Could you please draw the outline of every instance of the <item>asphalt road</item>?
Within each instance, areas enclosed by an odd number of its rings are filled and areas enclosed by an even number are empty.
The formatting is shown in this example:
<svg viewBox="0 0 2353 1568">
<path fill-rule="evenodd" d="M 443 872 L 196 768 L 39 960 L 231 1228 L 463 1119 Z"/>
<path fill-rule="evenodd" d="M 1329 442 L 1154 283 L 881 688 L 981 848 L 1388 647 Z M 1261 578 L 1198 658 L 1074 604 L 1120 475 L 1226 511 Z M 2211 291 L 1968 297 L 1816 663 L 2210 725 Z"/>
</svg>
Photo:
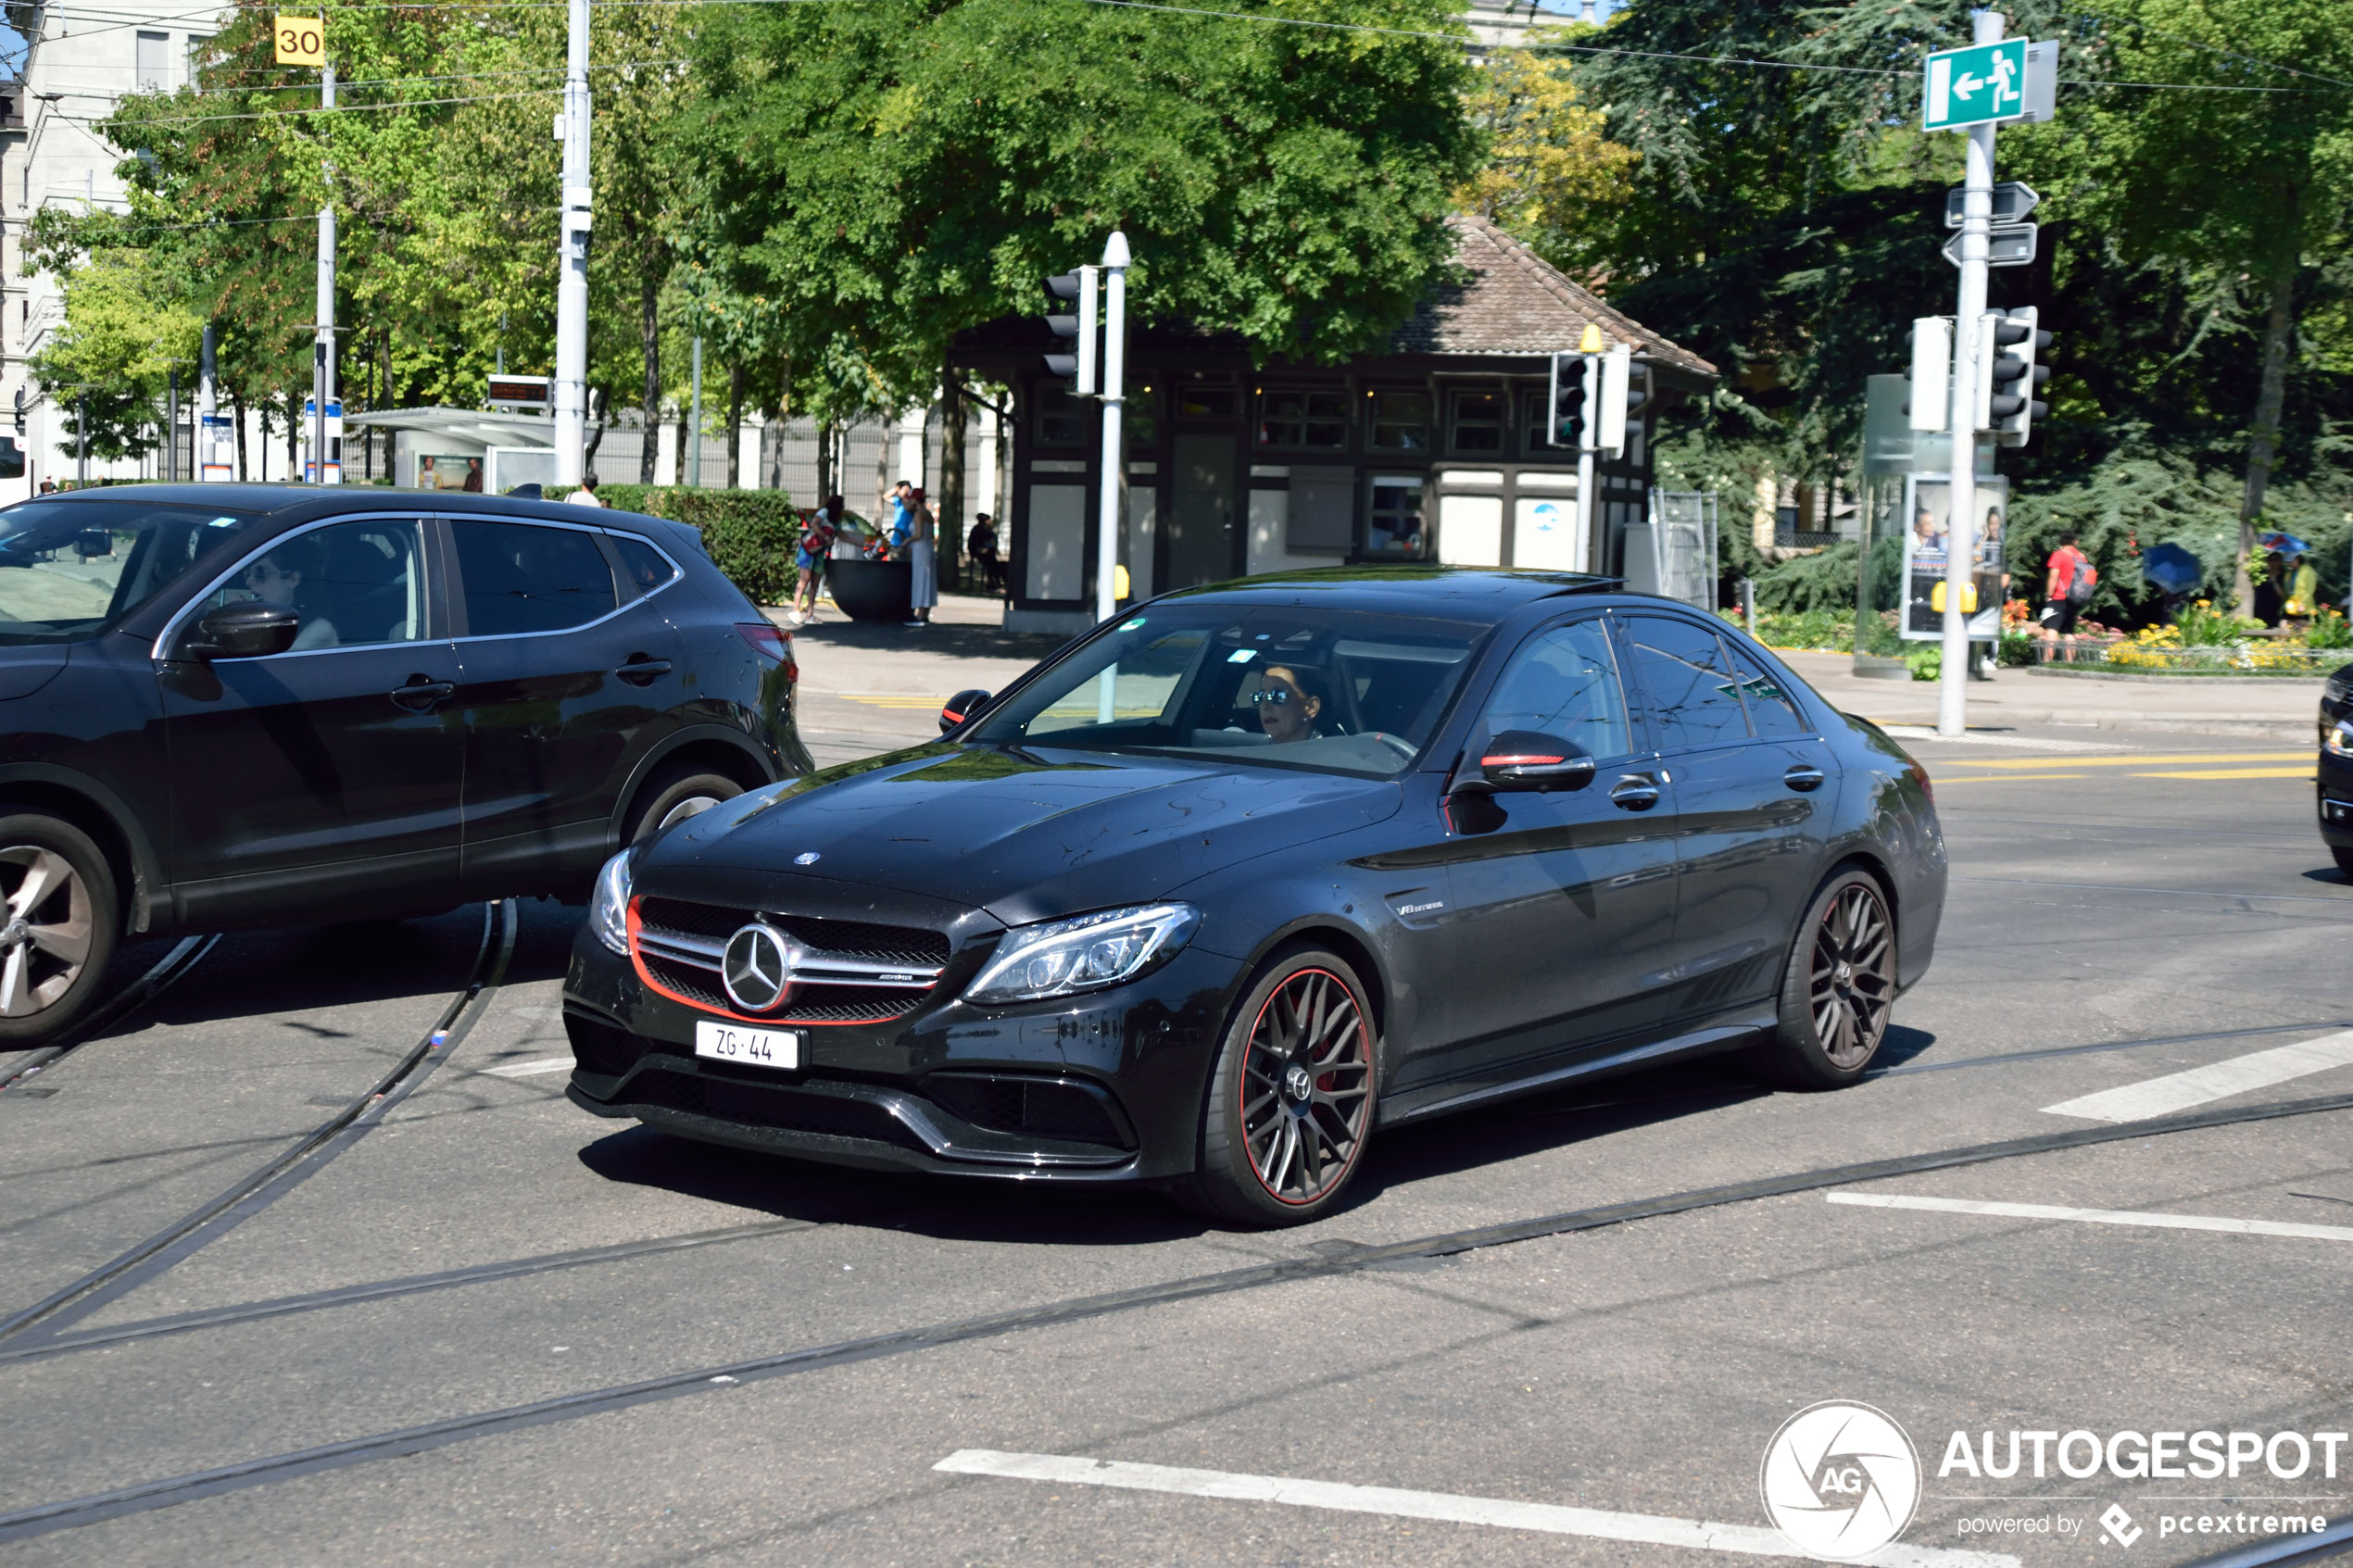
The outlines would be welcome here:
<svg viewBox="0 0 2353 1568">
<path fill-rule="evenodd" d="M 2311 833 L 2308 759 L 2194 736 L 2050 731 L 1917 745 L 1935 778 L 1957 873 L 1934 970 L 1900 1005 L 1882 1074 L 1836 1096 L 1766 1093 L 1730 1064 L 1621 1079 L 1378 1138 L 1346 1210 L 1306 1229 L 1265 1236 L 1208 1229 L 1154 1195 L 1042 1191 L 851 1173 L 697 1146 L 587 1117 L 562 1101 L 558 985 L 575 910 L 522 905 L 509 956 L 480 906 L 425 922 L 229 937 L 153 1006 L 0 1097 L 0 1324 L 284 1161 L 427 1043 L 474 979 L 494 977 L 390 1104 L 155 1259 L 0 1340 L 0 1565 L 65 1562 L 1715 1562 L 1761 1559 L 1760 1461 L 1783 1421 L 1819 1400 L 1868 1403 L 1903 1426 L 1924 1468 L 1906 1545 L 1918 1563 L 2183 1562 L 2257 1537 L 2214 1517 L 2353 1514 L 2353 1443 L 2291 1480 L 2249 1465 L 2233 1480 L 1971 1476 L 1947 1463 L 1951 1434 L 2176 1432 L 2326 1433 L 2352 1426 L 2353 1110 L 2135 1135 L 2146 1120 L 2353 1093 L 2350 887 Z M 1843 1166 L 2072 1132 L 2108 1140 L 1863 1179 Z M 928 714 L 882 708 L 818 736 L 822 758 L 920 734 Z M 1517 1236 L 1460 1233 L 1631 1204 Z M 2208 1067 L 2218 1072 L 2059 1112 L 2047 1109 Z M 163 951 L 144 943 L 122 957 L 126 982 Z"/>
</svg>

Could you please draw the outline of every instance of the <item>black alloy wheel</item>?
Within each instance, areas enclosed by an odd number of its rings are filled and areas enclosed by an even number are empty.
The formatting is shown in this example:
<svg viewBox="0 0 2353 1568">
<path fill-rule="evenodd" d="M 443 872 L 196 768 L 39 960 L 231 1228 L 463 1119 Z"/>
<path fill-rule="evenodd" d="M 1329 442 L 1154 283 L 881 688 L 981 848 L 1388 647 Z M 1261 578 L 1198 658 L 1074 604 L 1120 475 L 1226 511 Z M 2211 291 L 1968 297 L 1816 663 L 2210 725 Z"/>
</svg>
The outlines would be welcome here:
<svg viewBox="0 0 2353 1568">
<path fill-rule="evenodd" d="M 1895 990 L 1895 926 L 1881 885 L 1866 872 L 1850 869 L 1835 873 L 1818 891 L 1799 929 L 1781 987 L 1779 1024 L 1773 1035 L 1753 1054 L 1764 1075 L 1785 1086 L 1814 1089 L 1842 1087 L 1861 1078 L 1884 1039 Z"/>
<path fill-rule="evenodd" d="M 1226 1222 L 1262 1226 L 1301 1223 L 1328 1211 L 1358 1165 L 1373 1120 L 1376 1058 L 1368 1008 L 1361 984 L 1345 961 L 1329 953 L 1307 948 L 1279 957 L 1264 971 L 1229 1023 L 1204 1110 L 1200 1167 L 1180 1196 L 1200 1211 Z"/>
<path fill-rule="evenodd" d="M 113 873 L 90 837 L 67 822 L 45 815 L 29 814 L 0 818 L 0 1045 L 18 1046 L 52 1039 L 65 1030 L 96 999 L 100 981 L 116 947 L 117 917 Z"/>
</svg>

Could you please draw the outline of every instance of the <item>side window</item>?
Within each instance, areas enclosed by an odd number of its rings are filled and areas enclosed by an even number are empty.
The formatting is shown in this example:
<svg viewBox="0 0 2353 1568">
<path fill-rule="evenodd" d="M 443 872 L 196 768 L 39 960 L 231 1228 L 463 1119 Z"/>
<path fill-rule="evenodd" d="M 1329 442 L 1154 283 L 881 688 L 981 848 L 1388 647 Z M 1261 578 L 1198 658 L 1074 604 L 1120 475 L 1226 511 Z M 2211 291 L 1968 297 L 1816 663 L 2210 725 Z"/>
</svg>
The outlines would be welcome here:
<svg viewBox="0 0 2353 1568">
<path fill-rule="evenodd" d="M 1633 659 L 1661 731 L 1657 740 L 1663 751 L 1748 738 L 1750 730 L 1718 638 L 1712 630 L 1679 620 L 1638 615 L 1627 617 Z"/>
<path fill-rule="evenodd" d="M 1754 731 L 1758 736 L 1780 736 L 1805 733 L 1810 730 L 1793 696 L 1785 688 L 1781 678 L 1768 672 L 1765 666 L 1733 640 L 1727 637 L 1726 644 Z"/>
<path fill-rule="evenodd" d="M 611 611 L 617 603 L 611 571 L 593 535 L 574 529 L 455 518 L 451 523 L 464 597 L 468 635 L 480 636 L 558 631 L 584 624 Z"/>
<path fill-rule="evenodd" d="M 644 540 L 629 534 L 615 533 L 609 535 L 618 550 L 627 575 L 640 592 L 648 592 L 670 582 L 677 573 L 672 562 Z"/>
<path fill-rule="evenodd" d="M 415 520 L 359 520 L 324 527 L 282 541 L 241 569 L 229 584 L 212 594 L 197 613 L 233 603 L 261 601 L 296 610 L 301 619 L 292 651 L 417 641 L 426 636 L 424 581 L 420 566 L 420 525 Z"/>
<path fill-rule="evenodd" d="M 1597 616 L 1541 632 L 1514 655 L 1490 699 L 1484 721 L 1489 736 L 1509 730 L 1532 730 L 1573 742 L 1599 759 L 1628 756 L 1631 751 L 1626 705 L 1605 624 Z"/>
</svg>

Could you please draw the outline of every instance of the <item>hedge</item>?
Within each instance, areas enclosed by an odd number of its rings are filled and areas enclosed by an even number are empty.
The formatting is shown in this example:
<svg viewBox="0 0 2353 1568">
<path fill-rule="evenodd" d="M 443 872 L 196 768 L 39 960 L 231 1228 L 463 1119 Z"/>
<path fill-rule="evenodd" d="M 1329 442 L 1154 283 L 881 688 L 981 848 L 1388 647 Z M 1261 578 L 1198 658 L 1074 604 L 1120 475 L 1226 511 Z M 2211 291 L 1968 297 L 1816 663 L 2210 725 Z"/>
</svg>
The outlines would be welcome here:
<svg viewBox="0 0 2353 1568">
<path fill-rule="evenodd" d="M 788 603 L 796 583 L 794 554 L 799 533 L 799 512 L 783 490 L 667 487 L 612 483 L 599 485 L 598 495 L 610 508 L 678 521 L 701 529 L 707 551 L 721 570 L 757 603 L 768 606 Z"/>
</svg>

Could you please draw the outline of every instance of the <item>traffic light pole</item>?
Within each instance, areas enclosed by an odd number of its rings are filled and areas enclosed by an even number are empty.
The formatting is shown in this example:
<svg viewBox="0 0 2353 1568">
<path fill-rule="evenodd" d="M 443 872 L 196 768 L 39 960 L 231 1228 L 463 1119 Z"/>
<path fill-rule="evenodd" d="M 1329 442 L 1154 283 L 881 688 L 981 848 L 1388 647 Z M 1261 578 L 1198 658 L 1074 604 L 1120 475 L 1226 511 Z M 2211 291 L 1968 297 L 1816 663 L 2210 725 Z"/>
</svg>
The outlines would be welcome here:
<svg viewBox="0 0 2353 1568">
<path fill-rule="evenodd" d="M 1975 459 L 1983 316 L 1986 303 L 1995 140 L 1995 125 L 1982 122 L 1969 129 L 1950 404 L 1949 514 L 1946 532 L 1945 600 L 1942 633 L 1937 733 L 1945 737 L 1965 734 L 1969 649 L 1969 590 L 1974 581 L 1975 529 Z M 1973 44 L 1982 45 L 2001 41 L 2006 19 L 1997 11 L 1980 11 L 1973 15 Z"/>
<path fill-rule="evenodd" d="M 560 127 L 562 162 L 553 430 L 558 484 L 575 488 L 583 476 L 586 433 L 586 389 L 588 312 L 587 261 L 592 203 L 590 153 L 589 0 L 569 0 L 568 58 Z"/>
<path fill-rule="evenodd" d="M 334 382 L 336 221 L 332 203 L 333 165 L 324 169 L 329 194 L 318 216 L 318 243 L 313 389 L 312 481 L 321 484 L 338 482 L 330 476 L 328 435 L 330 404 L 333 397 Z M 333 110 L 336 104 L 336 78 L 331 63 L 322 67 L 322 109 Z"/>
<path fill-rule="evenodd" d="M 1105 318 L 1101 378 L 1102 437 L 1099 509 L 1099 564 L 1096 606 L 1099 621 L 1109 620 L 1116 611 L 1117 547 L 1120 525 L 1120 464 L 1124 391 L 1125 277 L 1131 255 L 1123 232 L 1114 231 L 1106 244 L 1102 262 Z M 1108 702 L 1111 695 L 1106 687 L 1102 700 Z"/>
</svg>

